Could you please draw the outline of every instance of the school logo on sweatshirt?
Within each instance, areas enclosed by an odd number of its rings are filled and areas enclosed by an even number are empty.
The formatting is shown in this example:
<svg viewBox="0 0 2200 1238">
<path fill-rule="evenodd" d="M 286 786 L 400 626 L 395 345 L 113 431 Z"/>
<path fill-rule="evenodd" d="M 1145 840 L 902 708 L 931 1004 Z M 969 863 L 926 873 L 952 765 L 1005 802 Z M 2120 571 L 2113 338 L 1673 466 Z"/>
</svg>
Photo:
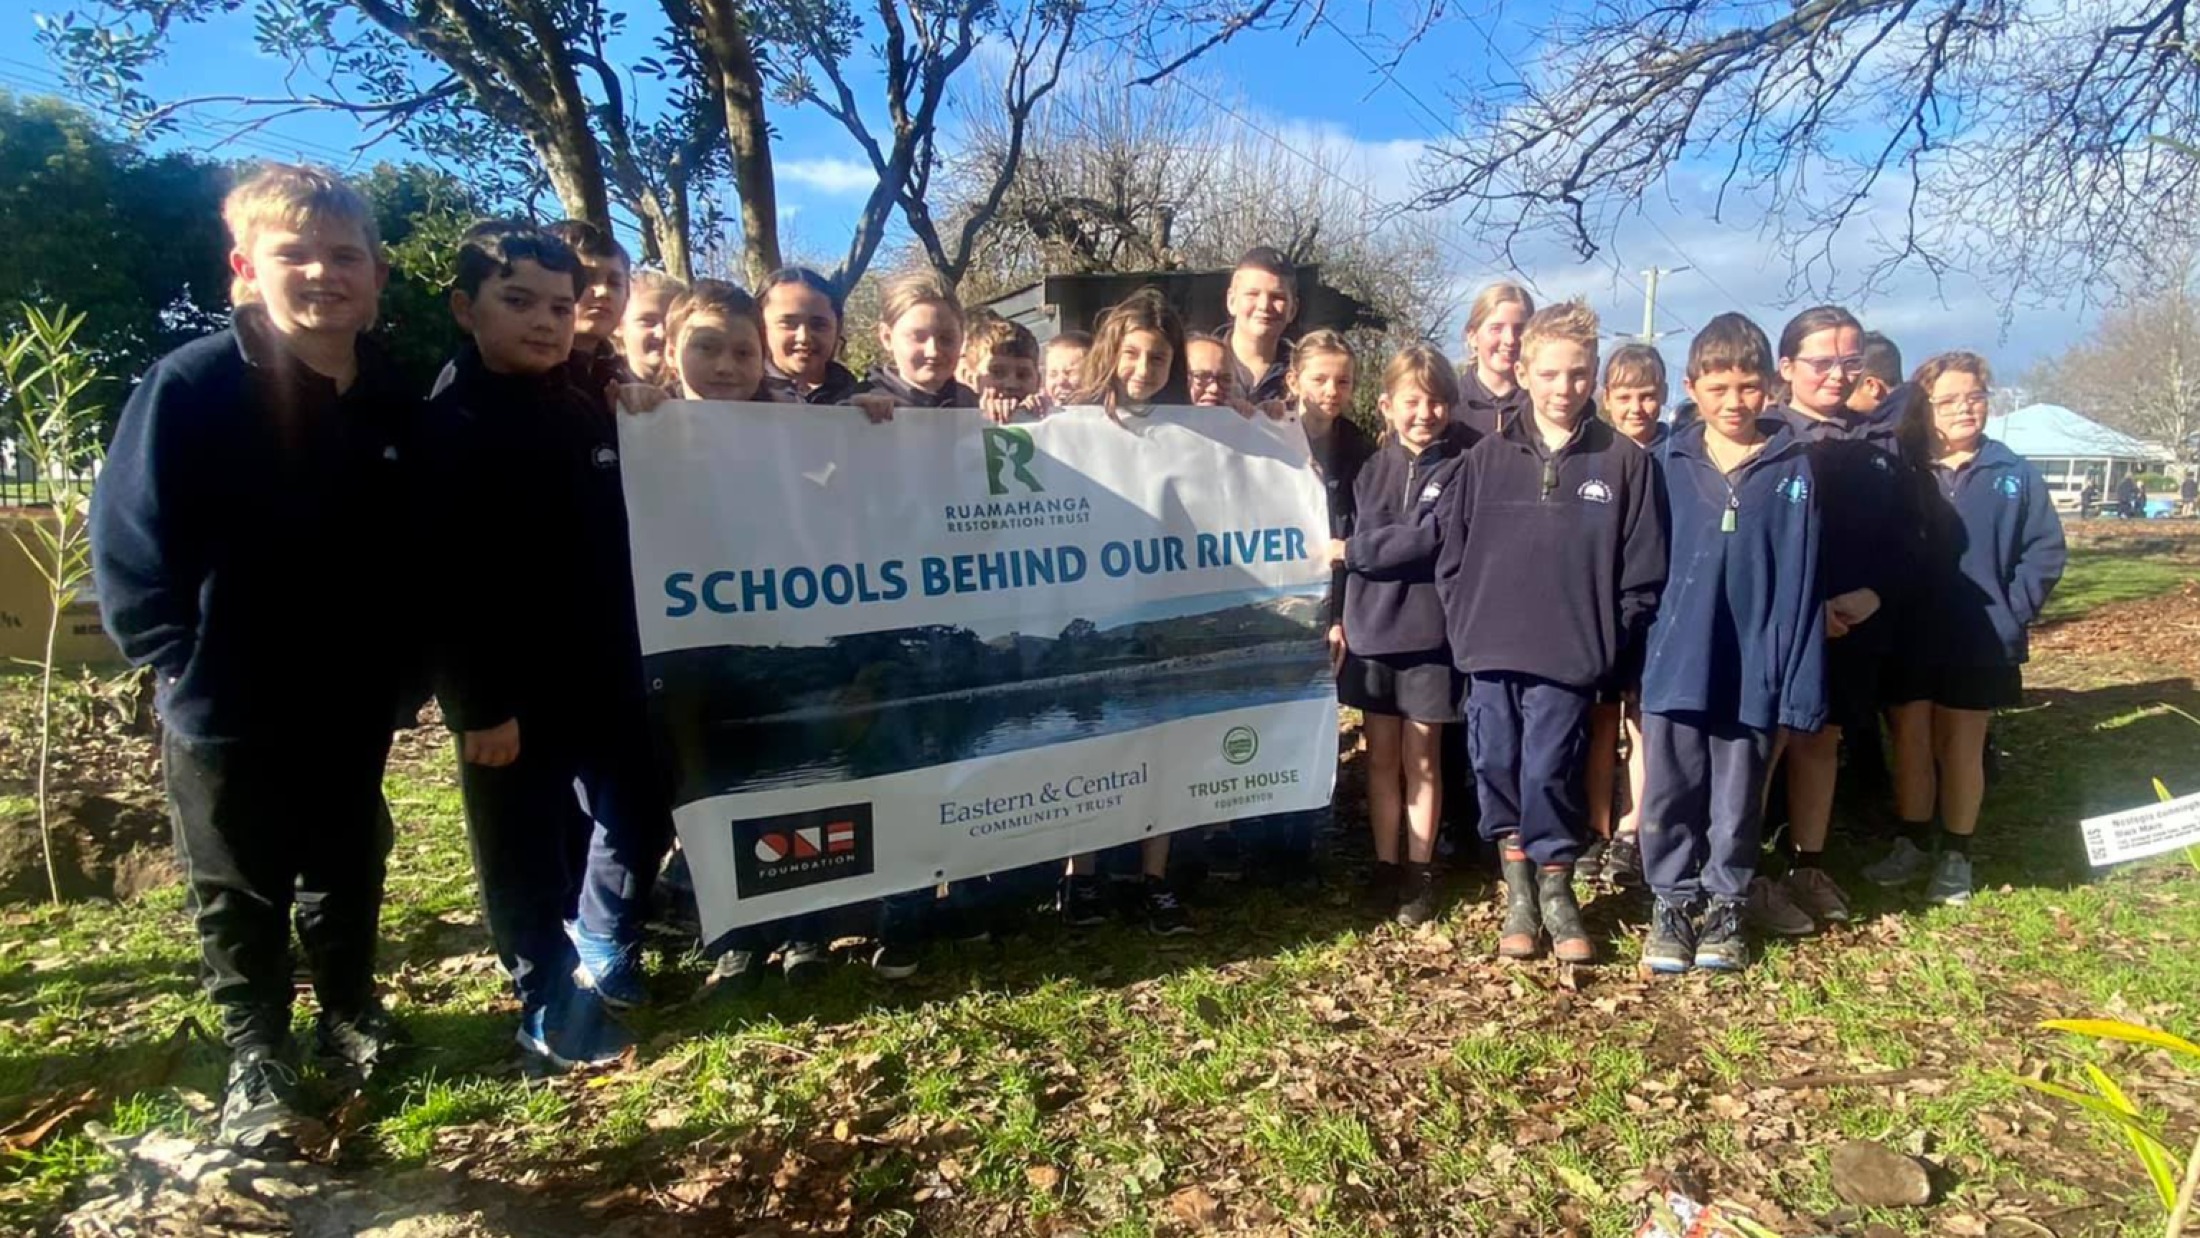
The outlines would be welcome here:
<svg viewBox="0 0 2200 1238">
<path fill-rule="evenodd" d="M 1612 488 L 1605 480 L 1592 478 L 1581 485 L 1577 490 L 1577 496 L 1584 501 L 1602 504 L 1608 504 L 1614 501 L 1614 493 Z"/>
<path fill-rule="evenodd" d="M 1419 502 L 1425 504 L 1434 501 L 1440 496 L 1443 484 L 1439 481 L 1433 480 L 1425 485 L 1419 496 Z"/>
<path fill-rule="evenodd" d="M 740 898 L 755 897 L 873 873 L 872 805 L 864 803 L 756 818 L 735 820 L 731 823 L 736 867 L 736 892 Z"/>
<path fill-rule="evenodd" d="M 1808 481 L 1800 476 L 1791 476 L 1780 483 L 1776 491 L 1792 505 L 1801 505 L 1809 499 L 1810 489 Z"/>
<path fill-rule="evenodd" d="M 1009 481 L 1014 480 L 1032 493 L 1042 493 L 1044 488 L 1030 468 L 1036 456 L 1036 445 L 1028 430 L 1016 427 L 988 426 L 982 430 L 988 491 L 990 495 L 998 496 L 1010 493 Z"/>
<path fill-rule="evenodd" d="M 1996 487 L 1999 493 L 2009 500 L 2016 501 L 2020 496 L 2022 486 L 2015 476 L 2006 474 L 1996 480 Z"/>
<path fill-rule="evenodd" d="M 593 465 L 599 469 L 617 469 L 619 462 L 619 458 L 616 449 L 608 445 L 600 444 L 594 450 L 592 457 Z"/>
</svg>

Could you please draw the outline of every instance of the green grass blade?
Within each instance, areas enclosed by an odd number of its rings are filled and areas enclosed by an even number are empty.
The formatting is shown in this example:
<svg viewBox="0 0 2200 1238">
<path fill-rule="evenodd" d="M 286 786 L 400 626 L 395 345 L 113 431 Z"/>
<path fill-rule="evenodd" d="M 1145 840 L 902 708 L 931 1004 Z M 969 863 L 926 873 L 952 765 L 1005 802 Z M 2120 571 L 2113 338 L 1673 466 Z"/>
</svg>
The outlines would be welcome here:
<svg viewBox="0 0 2200 1238">
<path fill-rule="evenodd" d="M 2078 1035 L 2138 1044 L 2166 1050 L 2200 1064 L 2200 1045 L 2170 1033 L 2121 1020 L 2103 1019 L 2056 1019 L 2042 1022 L 2042 1027 Z"/>
<path fill-rule="evenodd" d="M 2177 1172 L 2164 1145 L 2131 1126 L 2125 1125 L 2123 1132 L 2153 1184 L 2165 1210 L 2174 1208 L 2178 1187 Z M 2116 1108 L 2134 1118 L 2141 1116 L 2113 1079 L 2096 1065 L 2087 1062 L 2085 1068 L 2097 1091 Z"/>
</svg>

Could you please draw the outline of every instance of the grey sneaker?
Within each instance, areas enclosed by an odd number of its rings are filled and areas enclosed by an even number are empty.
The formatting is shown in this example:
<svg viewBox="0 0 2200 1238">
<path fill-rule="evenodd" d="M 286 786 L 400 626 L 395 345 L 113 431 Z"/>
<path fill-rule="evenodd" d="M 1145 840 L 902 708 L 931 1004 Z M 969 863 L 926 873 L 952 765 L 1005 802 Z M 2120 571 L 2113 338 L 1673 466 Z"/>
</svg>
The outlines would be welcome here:
<svg viewBox="0 0 2200 1238">
<path fill-rule="evenodd" d="M 1864 868 L 1863 875 L 1875 884 L 1884 887 L 1895 887 L 1912 883 L 1925 876 L 1931 867 L 1931 857 L 1907 838 L 1898 838 L 1889 854 L 1880 860 Z"/>
<path fill-rule="evenodd" d="M 1941 905 L 1962 906 L 1971 899 L 1973 879 L 1971 859 L 1967 853 L 1948 850 L 1941 852 L 1933 868 L 1926 894 L 1928 902 Z"/>
<path fill-rule="evenodd" d="M 1784 885 L 1763 876 L 1752 878 L 1748 891 L 1746 914 L 1749 924 L 1764 934 L 1787 937 L 1809 936 L 1817 930 L 1817 924 L 1813 917 L 1791 900 Z"/>
<path fill-rule="evenodd" d="M 1852 915 L 1845 893 L 1823 868 L 1795 868 L 1781 882 L 1786 898 L 1821 926 L 1850 923 Z"/>
</svg>

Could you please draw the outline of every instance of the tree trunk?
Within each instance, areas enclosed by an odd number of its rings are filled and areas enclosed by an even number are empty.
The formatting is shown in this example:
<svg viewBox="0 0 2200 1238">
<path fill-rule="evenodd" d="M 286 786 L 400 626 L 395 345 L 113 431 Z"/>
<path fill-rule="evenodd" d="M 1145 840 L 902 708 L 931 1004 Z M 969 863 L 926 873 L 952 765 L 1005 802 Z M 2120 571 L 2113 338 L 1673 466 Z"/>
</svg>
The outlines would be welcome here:
<svg viewBox="0 0 2200 1238">
<path fill-rule="evenodd" d="M 584 220 L 608 230 L 611 225 L 608 188 L 600 155 L 593 137 L 583 126 L 578 135 L 563 131 L 551 121 L 529 135 L 552 188 L 569 218 Z"/>
<path fill-rule="evenodd" d="M 740 200 L 745 265 L 753 285 L 783 264 L 779 244 L 775 181 L 768 136 L 764 84 L 740 5 L 729 0 L 698 0 L 699 32 L 717 68 L 717 92 L 724 103 L 734 182 Z"/>
</svg>

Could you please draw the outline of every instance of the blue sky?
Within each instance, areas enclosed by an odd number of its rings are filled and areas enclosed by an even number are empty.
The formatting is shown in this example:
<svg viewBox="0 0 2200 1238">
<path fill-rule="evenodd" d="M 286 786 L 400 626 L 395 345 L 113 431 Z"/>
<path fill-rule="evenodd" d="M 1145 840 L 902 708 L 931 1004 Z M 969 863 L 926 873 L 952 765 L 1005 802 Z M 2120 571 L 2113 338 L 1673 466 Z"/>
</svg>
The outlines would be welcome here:
<svg viewBox="0 0 2200 1238">
<path fill-rule="evenodd" d="M 1350 33 L 1357 16 L 1322 22 L 1303 34 L 1248 35 L 1199 62 L 1194 81 L 1288 146 L 1315 141 L 1343 156 L 1347 173 L 1373 203 L 1390 204 L 1411 197 L 1423 148 L 1453 114 L 1451 101 L 1487 74 L 1492 28 L 1485 19 L 1459 11 L 1385 73 L 1369 62 L 1388 60 L 1391 49 Z M 1662 347 L 1678 369 L 1689 331 L 1723 309 L 1743 308 L 1774 334 L 1813 290 L 1790 291 L 1789 270 L 1759 233 L 1762 220 L 1734 216 L 1714 222 L 1706 212 L 1661 201 L 1622 225 L 1600 258 L 1584 263 L 1555 239 L 1522 247 L 1524 274 L 1544 297 L 1584 295 L 1617 333 L 1637 331 L 1642 318 L 1641 269 L 1691 267 L 1665 279 L 1660 290 Z M 1869 325 L 1890 332 L 1913 362 L 1945 347 L 1975 347 L 1987 352 L 2007 379 L 2076 340 L 2090 323 L 2091 314 L 2071 306 L 2019 307 L 2004 326 L 2001 308 L 2008 292 L 1953 275 L 1940 285 L 1920 272 L 1849 303 Z M 813 110 L 778 106 L 773 114 L 780 196 L 794 248 L 804 253 L 838 254 L 868 185 L 860 152 L 832 121 Z M 280 92 L 283 66 L 253 47 L 249 18 L 235 15 L 181 31 L 167 64 L 149 78 L 155 96 Z M 349 118 L 326 115 L 285 118 L 222 150 L 224 154 L 300 156 L 341 166 L 406 155 L 393 143 L 353 156 L 358 131 Z M 28 0 L 0 15 L 0 89 L 50 92 L 58 79 L 33 38 L 33 13 L 61 10 L 68 0 Z M 1411 224 L 1440 236 L 1461 304 L 1476 285 L 1505 273 L 1495 246 L 1444 216 L 1427 216 Z M 215 110 L 179 138 L 179 144 L 203 150 L 214 146 L 220 114 Z M 1686 167 L 1676 170 L 1674 198 L 1693 202 L 1698 178 Z M 1504 26 L 1495 37 L 1514 41 L 1498 53 L 1519 52 L 1527 39 L 1525 28 Z M 1869 237 L 1872 219 L 1858 223 L 1857 237 Z M 1441 343 L 1456 344 L 1456 326 Z"/>
</svg>

